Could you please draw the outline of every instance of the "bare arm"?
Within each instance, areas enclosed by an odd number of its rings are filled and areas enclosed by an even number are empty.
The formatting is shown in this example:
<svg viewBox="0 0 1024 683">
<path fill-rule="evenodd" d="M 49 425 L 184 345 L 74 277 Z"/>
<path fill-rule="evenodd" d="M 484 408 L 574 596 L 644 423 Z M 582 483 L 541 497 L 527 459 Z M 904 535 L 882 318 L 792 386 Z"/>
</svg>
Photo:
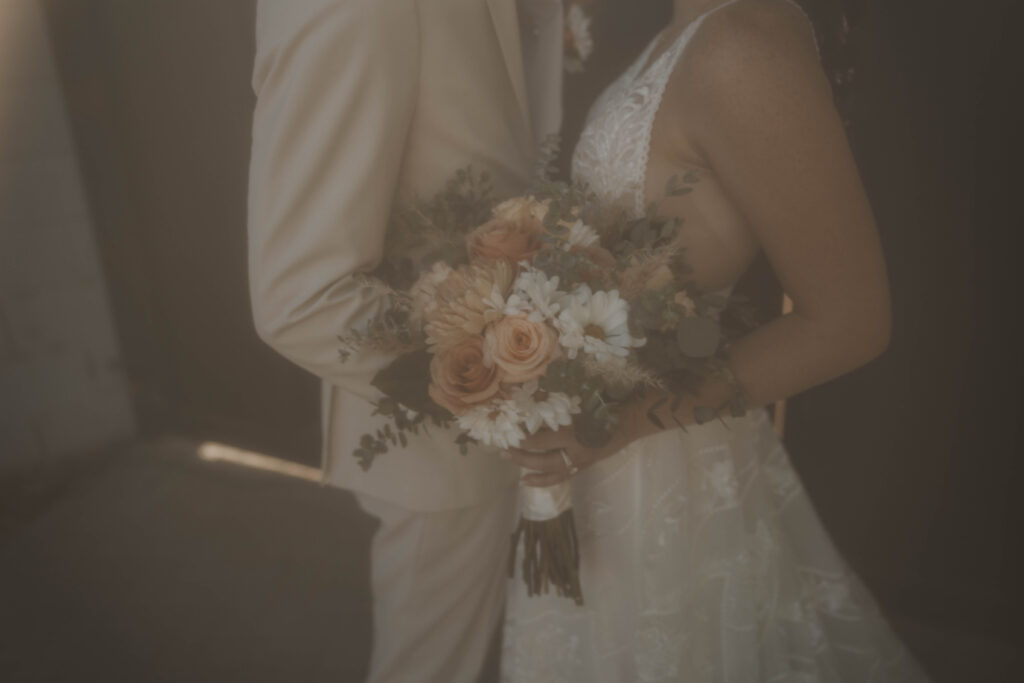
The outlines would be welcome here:
<svg viewBox="0 0 1024 683">
<path fill-rule="evenodd" d="M 382 300 L 359 286 L 356 276 L 379 263 L 418 86 L 418 31 L 415 5 L 409 0 L 261 0 L 257 16 L 257 51 L 252 85 L 257 93 L 250 174 L 248 231 L 251 298 L 257 333 L 275 350 L 307 370 L 367 399 L 379 395 L 369 384 L 374 374 L 393 359 L 384 353 L 364 352 L 341 364 L 337 336 L 358 327 L 381 310 Z"/>
<path fill-rule="evenodd" d="M 887 347 L 890 331 L 890 307 L 887 276 L 875 222 L 805 18 L 792 11 L 753 11 L 710 25 L 680 74 L 689 84 L 685 113 L 693 139 L 751 226 L 794 306 L 793 312 L 777 319 L 735 343 L 731 351 L 732 367 L 754 405 L 762 405 L 795 394 L 855 369 L 879 355 Z"/>
<path fill-rule="evenodd" d="M 736 342 L 730 350 L 731 366 L 752 406 L 766 405 L 837 377 L 871 361 L 887 347 L 890 331 L 890 307 L 887 277 L 875 223 L 805 19 L 788 13 L 755 11 L 708 24 L 691 47 L 677 76 L 686 79 L 685 117 L 687 132 L 749 222 L 795 308 Z M 564 448 L 580 467 L 616 452 L 632 440 L 659 431 L 644 415 L 647 408 L 664 396 L 654 394 L 628 409 L 620 435 L 604 449 L 585 449 L 572 439 L 571 431 L 539 433 L 523 444 L 529 450 Z M 527 477 L 527 484 L 550 485 L 565 477 L 560 457 L 531 455 L 517 450 L 512 456 L 522 465 L 549 473 Z M 692 422 L 695 405 L 719 405 L 731 394 L 729 384 L 709 381 L 699 396 L 688 397 L 676 415 L 683 423 Z M 659 409 L 663 424 L 674 425 L 667 403 Z"/>
</svg>

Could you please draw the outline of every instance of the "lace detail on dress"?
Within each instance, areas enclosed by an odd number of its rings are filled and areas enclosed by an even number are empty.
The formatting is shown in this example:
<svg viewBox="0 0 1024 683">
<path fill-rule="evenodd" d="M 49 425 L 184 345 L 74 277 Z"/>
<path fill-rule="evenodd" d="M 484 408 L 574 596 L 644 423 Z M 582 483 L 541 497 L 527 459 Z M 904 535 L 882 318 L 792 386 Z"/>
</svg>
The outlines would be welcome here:
<svg viewBox="0 0 1024 683">
<path fill-rule="evenodd" d="M 870 594 L 835 549 L 797 477 L 764 409 L 746 416 L 648 437 L 578 475 L 572 486 L 580 540 L 584 606 L 551 595 L 528 597 L 519 575 L 510 581 L 501 674 L 506 683 L 574 682 L 609 683 L 624 681 L 698 683 L 916 683 L 928 680 L 892 632 Z"/>
<path fill-rule="evenodd" d="M 703 23 L 711 14 L 739 0 L 729 0 L 695 19 L 652 63 L 648 62 L 662 34 L 657 35 L 638 58 L 602 95 L 592 107 L 572 160 L 573 179 L 585 182 L 603 202 L 628 208 L 637 218 L 645 213 L 647 206 L 645 195 L 647 170 L 654 122 L 670 78 L 686 48 Z M 807 16 L 803 9 L 791 0 L 786 0 L 791 4 Z"/>
<path fill-rule="evenodd" d="M 647 63 L 662 34 L 656 37 L 627 71 L 605 91 L 592 108 L 574 154 L 572 167 L 574 179 L 586 182 L 602 202 L 627 207 L 638 217 L 646 212 L 645 187 L 653 124 L 670 77 L 682 53 L 708 15 L 738 0 L 731 0 L 694 20 L 649 66 Z"/>
</svg>

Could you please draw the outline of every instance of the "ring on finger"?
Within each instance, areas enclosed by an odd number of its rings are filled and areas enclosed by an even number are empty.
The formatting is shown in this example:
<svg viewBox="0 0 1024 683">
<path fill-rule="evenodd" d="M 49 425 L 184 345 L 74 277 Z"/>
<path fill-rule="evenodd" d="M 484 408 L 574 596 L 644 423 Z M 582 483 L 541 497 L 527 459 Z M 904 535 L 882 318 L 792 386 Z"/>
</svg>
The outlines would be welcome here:
<svg viewBox="0 0 1024 683">
<path fill-rule="evenodd" d="M 579 467 L 575 465 L 569 457 L 565 448 L 562 448 L 558 450 L 564 463 L 565 463 L 567 470 L 570 475 L 575 475 L 579 471 Z"/>
</svg>

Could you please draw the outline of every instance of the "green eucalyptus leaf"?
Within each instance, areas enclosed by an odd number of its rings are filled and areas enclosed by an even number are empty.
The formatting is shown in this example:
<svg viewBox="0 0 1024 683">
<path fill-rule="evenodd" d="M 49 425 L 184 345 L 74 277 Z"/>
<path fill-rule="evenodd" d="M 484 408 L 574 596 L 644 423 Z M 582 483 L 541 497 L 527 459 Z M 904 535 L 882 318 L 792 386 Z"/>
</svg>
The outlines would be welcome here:
<svg viewBox="0 0 1024 683">
<path fill-rule="evenodd" d="M 669 177 L 667 183 L 666 181 L 665 194 L 667 196 L 671 196 L 675 190 L 677 190 L 679 186 L 679 177 L 677 174 L 673 174 L 673 175 Z"/>
<path fill-rule="evenodd" d="M 656 411 L 666 403 L 668 402 L 668 398 L 662 398 L 656 402 L 648 409 L 647 414 L 648 419 L 656 426 L 660 429 L 665 429 L 664 424 L 657 414 Z"/>
<path fill-rule="evenodd" d="M 721 341 L 721 328 L 718 322 L 708 317 L 683 317 L 676 328 L 678 348 L 687 356 L 694 358 L 707 358 L 713 356 L 717 350 Z"/>
<path fill-rule="evenodd" d="M 353 456 L 358 460 L 359 465 L 364 471 L 368 471 L 372 465 L 373 460 L 373 456 L 368 450 L 361 448 L 354 450 Z"/>
<path fill-rule="evenodd" d="M 430 355 L 425 348 L 399 357 L 388 366 L 377 373 L 371 383 L 388 397 L 415 411 L 435 414 L 440 408 L 430 399 L 428 395 Z"/>
<path fill-rule="evenodd" d="M 601 448 L 607 445 L 613 437 L 618 424 L 618 419 L 614 414 L 603 420 L 587 413 L 581 413 L 574 421 L 574 435 L 581 445 L 590 448 Z"/>
<path fill-rule="evenodd" d="M 387 396 L 376 403 L 376 409 L 378 413 L 386 416 L 390 416 L 395 414 L 398 408 L 397 402 Z"/>
</svg>

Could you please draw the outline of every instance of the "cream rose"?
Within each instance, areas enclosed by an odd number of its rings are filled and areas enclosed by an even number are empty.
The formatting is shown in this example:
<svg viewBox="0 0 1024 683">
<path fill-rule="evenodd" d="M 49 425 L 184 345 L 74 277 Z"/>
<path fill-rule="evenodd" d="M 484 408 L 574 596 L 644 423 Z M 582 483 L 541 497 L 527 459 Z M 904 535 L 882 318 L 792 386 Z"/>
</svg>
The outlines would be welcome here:
<svg viewBox="0 0 1024 683">
<path fill-rule="evenodd" d="M 550 200 L 539 201 L 529 196 L 525 197 L 518 197 L 504 201 L 493 210 L 493 216 L 498 219 L 518 221 L 525 220 L 533 220 L 543 223 L 549 208 Z"/>
<path fill-rule="evenodd" d="M 511 383 L 520 383 L 535 379 L 543 375 L 548 365 L 558 354 L 558 333 L 544 322 L 532 322 L 524 315 L 512 315 L 505 318 L 489 326 L 485 334 L 484 349 L 486 362 L 491 362 L 505 372 L 504 381 Z"/>
<path fill-rule="evenodd" d="M 523 217 L 509 219 L 503 218 L 495 218 L 472 231 L 467 237 L 467 247 L 472 262 L 477 263 L 489 264 L 504 260 L 514 265 L 521 260 L 530 260 L 542 246 L 542 235 L 544 228 L 542 221 L 528 215 Z"/>
<path fill-rule="evenodd" d="M 433 400 L 457 416 L 465 413 L 471 408 L 492 398 L 499 392 L 501 382 L 505 380 L 505 373 L 501 368 L 493 364 L 487 365 L 484 359 L 483 338 L 479 336 L 471 336 L 450 348 L 439 350 L 433 357 L 430 364 L 431 384 L 428 391 Z"/>
</svg>

